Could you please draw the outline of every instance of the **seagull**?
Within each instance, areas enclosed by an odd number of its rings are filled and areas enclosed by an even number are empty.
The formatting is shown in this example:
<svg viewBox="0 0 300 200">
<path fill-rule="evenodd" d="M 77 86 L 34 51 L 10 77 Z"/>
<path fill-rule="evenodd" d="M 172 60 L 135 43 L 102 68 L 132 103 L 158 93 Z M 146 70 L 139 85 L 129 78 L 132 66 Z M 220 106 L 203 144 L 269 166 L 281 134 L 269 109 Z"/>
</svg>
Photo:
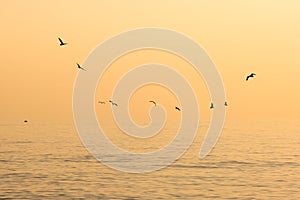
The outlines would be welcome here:
<svg viewBox="0 0 300 200">
<path fill-rule="evenodd" d="M 106 104 L 105 103 L 104 101 L 98 101 L 98 103 L 102 104 Z"/>
<path fill-rule="evenodd" d="M 62 42 L 64 41 L 60 38 L 58 38 L 59 42 L 60 42 L 60 46 L 63 46 L 67 44 L 68 43 Z"/>
<path fill-rule="evenodd" d="M 78 63 L 76 63 L 79 70 L 80 69 L 86 71 L 85 69 L 81 67 Z"/>
<path fill-rule="evenodd" d="M 254 73 L 252 73 L 246 77 L 246 81 L 248 81 L 248 80 L 251 76 L 252 78 L 257 74 Z"/>
<path fill-rule="evenodd" d="M 211 109 L 215 108 L 214 107 L 213 103 L 211 103 L 210 108 Z"/>
<path fill-rule="evenodd" d="M 227 106 L 228 106 L 227 102 L 225 101 L 224 105 Z"/>
<path fill-rule="evenodd" d="M 156 102 L 151 100 L 152 101 L 148 101 L 154 104 L 156 107 Z"/>
<path fill-rule="evenodd" d="M 112 105 L 113 106 L 118 106 L 118 104 L 113 102 L 114 101 L 109 100 L 109 101 Z"/>
<path fill-rule="evenodd" d="M 175 109 L 179 111 L 181 111 L 179 107 L 175 106 Z"/>
</svg>

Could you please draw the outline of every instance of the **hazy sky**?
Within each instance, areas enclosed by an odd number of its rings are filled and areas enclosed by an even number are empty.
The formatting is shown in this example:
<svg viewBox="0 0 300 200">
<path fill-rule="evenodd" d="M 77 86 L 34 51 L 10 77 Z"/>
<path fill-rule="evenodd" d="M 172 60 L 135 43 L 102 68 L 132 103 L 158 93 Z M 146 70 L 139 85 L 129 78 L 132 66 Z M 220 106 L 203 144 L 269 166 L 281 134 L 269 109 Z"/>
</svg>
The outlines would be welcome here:
<svg viewBox="0 0 300 200">
<path fill-rule="evenodd" d="M 199 1 L 201 0 L 175 2 L 170 0 L 134 0 L 120 1 L 116 0 L 98 1 L 32 1 L 1 0 L 0 5 L 0 21 L 1 31 L 0 44 L 1 62 L 0 85 L 1 96 L 0 101 L 0 120 L 22 120 L 26 118 L 37 120 L 72 120 L 72 99 L 73 85 L 77 75 L 76 62 L 82 63 L 93 49 L 99 44 L 112 36 L 124 31 L 142 27 L 159 27 L 172 29 L 187 35 L 204 47 L 218 68 L 223 79 L 228 100 L 227 119 L 247 118 L 252 119 L 300 119 L 300 86 L 298 77 L 300 73 L 300 11 L 300 1 L 294 0 L 281 1 L 277 0 L 259 0 L 243 1 L 239 0 Z M 120 59 L 119 63 L 131 64 L 149 62 L 149 57 L 159 61 L 175 65 L 183 61 L 175 62 L 174 56 L 149 51 L 136 53 Z M 197 91 L 201 113 L 204 117 L 209 118 L 209 108 L 210 99 L 201 77 L 194 76 L 193 70 L 187 69 L 184 73 L 190 77 L 191 83 L 200 85 L 195 87 Z M 106 82 L 107 88 L 98 88 L 96 99 L 109 100 L 110 89 L 114 86 L 113 80 L 117 80 L 117 63 L 109 74 L 109 70 L 102 81 Z M 138 109 L 131 105 L 132 111 L 137 116 L 147 115 L 146 111 L 152 104 L 138 103 Z M 57 37 L 61 37 L 70 44 L 62 48 L 58 45 Z M 249 82 L 245 82 L 246 75 L 254 71 L 258 76 Z M 167 98 L 175 98 L 167 92 L 159 97 L 163 105 Z M 145 94 L 149 93 L 146 88 L 144 92 L 134 94 L 137 100 L 143 100 Z M 165 90 L 149 86 L 148 91 Z M 109 112 L 110 107 L 106 107 L 104 112 Z M 176 103 L 175 99 L 171 100 Z"/>
</svg>

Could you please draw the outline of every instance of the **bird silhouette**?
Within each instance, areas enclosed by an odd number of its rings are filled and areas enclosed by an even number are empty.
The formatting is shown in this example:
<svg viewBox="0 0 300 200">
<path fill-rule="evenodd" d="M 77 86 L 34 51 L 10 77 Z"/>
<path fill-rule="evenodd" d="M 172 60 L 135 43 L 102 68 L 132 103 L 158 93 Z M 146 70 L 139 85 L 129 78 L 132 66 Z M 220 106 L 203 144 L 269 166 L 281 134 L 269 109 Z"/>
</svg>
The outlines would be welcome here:
<svg viewBox="0 0 300 200">
<path fill-rule="evenodd" d="M 154 104 L 156 107 L 156 102 L 151 100 L 152 101 L 148 101 Z"/>
<path fill-rule="evenodd" d="M 24 123 L 27 123 L 29 121 L 25 120 L 24 119 Z"/>
<path fill-rule="evenodd" d="M 87 70 L 83 68 L 77 63 L 76 62 L 78 69 L 86 71 Z"/>
<path fill-rule="evenodd" d="M 175 109 L 179 111 L 181 111 L 181 109 L 179 107 L 175 106 Z"/>
<path fill-rule="evenodd" d="M 255 78 L 253 77 L 257 74 L 254 73 L 252 73 L 246 77 L 246 81 L 248 81 L 249 78 Z"/>
<path fill-rule="evenodd" d="M 213 103 L 211 103 L 210 108 L 211 109 L 215 108 L 214 107 Z"/>
<path fill-rule="evenodd" d="M 113 106 L 118 106 L 118 104 L 110 100 L 109 101 L 112 105 Z"/>
<path fill-rule="evenodd" d="M 98 101 L 98 103 L 102 104 L 106 104 L 105 103 L 104 101 Z"/>
<path fill-rule="evenodd" d="M 60 42 L 60 46 L 63 46 L 67 44 L 68 43 L 62 42 L 64 41 L 60 38 L 58 38 L 59 42 Z"/>
<path fill-rule="evenodd" d="M 224 105 L 227 106 L 228 106 L 227 102 L 225 101 Z"/>
</svg>

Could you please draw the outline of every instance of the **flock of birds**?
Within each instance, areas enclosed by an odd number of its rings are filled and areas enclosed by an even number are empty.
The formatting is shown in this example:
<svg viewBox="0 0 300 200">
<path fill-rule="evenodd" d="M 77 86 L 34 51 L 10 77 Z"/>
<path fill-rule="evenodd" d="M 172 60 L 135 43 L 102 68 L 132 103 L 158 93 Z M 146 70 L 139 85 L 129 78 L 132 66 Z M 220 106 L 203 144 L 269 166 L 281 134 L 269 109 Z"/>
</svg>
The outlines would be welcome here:
<svg viewBox="0 0 300 200">
<path fill-rule="evenodd" d="M 246 81 L 250 80 L 248 79 L 251 78 L 255 78 L 253 77 L 257 74 L 254 73 L 249 74 L 246 78 Z M 110 100 L 108 101 L 110 102 L 112 106 L 118 106 L 118 104 Z M 155 101 L 151 100 L 149 102 L 154 104 L 155 107 L 157 104 Z M 210 109 L 214 109 L 214 105 L 212 102 L 210 105 Z M 181 111 L 181 109 L 179 107 L 175 106 L 175 110 Z M 107 103 L 104 101 L 98 101 L 98 103 L 103 104 Z M 224 103 L 224 107 L 225 105 L 227 108 L 228 104 L 226 100 Z"/>
<path fill-rule="evenodd" d="M 64 42 L 60 37 L 58 37 L 59 43 L 60 46 L 64 46 L 68 44 L 69 43 Z M 251 78 L 255 78 L 253 77 L 257 74 L 254 73 L 249 74 L 246 78 L 246 82 L 247 81 Z M 76 63 L 78 69 L 80 70 L 87 71 L 87 70 L 80 65 L 81 64 Z M 112 101 L 113 100 L 109 100 L 109 104 L 110 102 L 112 106 L 118 106 L 118 104 L 117 103 Z M 155 107 L 158 104 L 155 101 L 151 100 L 149 102 L 154 104 Z M 180 111 L 182 110 L 177 106 L 175 106 L 175 110 Z M 212 103 L 211 102 L 210 109 L 214 109 L 214 104 Z M 99 104 L 104 104 L 107 102 L 103 101 L 98 101 Z M 224 106 L 228 106 L 227 101 L 226 103 L 225 101 Z M 27 123 L 28 121 L 29 120 L 24 120 L 24 123 Z"/>
<path fill-rule="evenodd" d="M 257 74 L 254 73 L 249 74 L 246 78 L 246 81 L 250 80 L 248 79 L 251 78 L 255 78 L 253 77 Z M 58 39 L 60 43 L 59 45 L 62 46 L 66 45 L 69 43 L 65 43 L 61 38 L 58 38 Z M 77 68 L 80 70 L 81 70 L 88 71 L 79 65 L 81 64 L 75 63 L 77 64 Z M 117 106 L 119 105 L 111 100 L 108 101 L 110 102 L 112 106 Z M 148 102 L 155 104 L 154 105 L 156 106 L 157 105 L 155 101 L 152 100 Z M 210 109 L 213 109 L 214 108 L 214 104 L 212 103 L 211 102 Z M 179 107 L 175 106 L 175 109 L 179 111 L 181 111 L 181 109 Z M 105 104 L 105 101 L 98 101 L 98 103 L 103 104 Z M 226 103 L 225 101 L 224 106 L 228 106 L 227 101 Z"/>
</svg>

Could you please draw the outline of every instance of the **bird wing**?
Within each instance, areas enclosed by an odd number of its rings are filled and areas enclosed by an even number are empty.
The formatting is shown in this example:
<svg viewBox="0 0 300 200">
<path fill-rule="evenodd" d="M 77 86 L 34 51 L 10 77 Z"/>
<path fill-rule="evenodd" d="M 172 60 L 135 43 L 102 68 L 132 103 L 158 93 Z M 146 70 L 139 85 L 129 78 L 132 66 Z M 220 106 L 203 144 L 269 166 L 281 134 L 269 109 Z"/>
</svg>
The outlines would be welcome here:
<svg viewBox="0 0 300 200">
<path fill-rule="evenodd" d="M 152 101 L 148 101 L 150 102 L 156 105 L 156 102 Z"/>
<path fill-rule="evenodd" d="M 58 40 L 59 40 L 62 45 L 63 43 L 63 42 L 61 38 L 58 38 Z"/>
<path fill-rule="evenodd" d="M 87 70 L 83 68 L 77 63 L 76 63 L 79 69 L 86 71 L 87 71 Z"/>
<path fill-rule="evenodd" d="M 246 79 L 247 82 L 250 76 L 247 76 Z"/>
</svg>

